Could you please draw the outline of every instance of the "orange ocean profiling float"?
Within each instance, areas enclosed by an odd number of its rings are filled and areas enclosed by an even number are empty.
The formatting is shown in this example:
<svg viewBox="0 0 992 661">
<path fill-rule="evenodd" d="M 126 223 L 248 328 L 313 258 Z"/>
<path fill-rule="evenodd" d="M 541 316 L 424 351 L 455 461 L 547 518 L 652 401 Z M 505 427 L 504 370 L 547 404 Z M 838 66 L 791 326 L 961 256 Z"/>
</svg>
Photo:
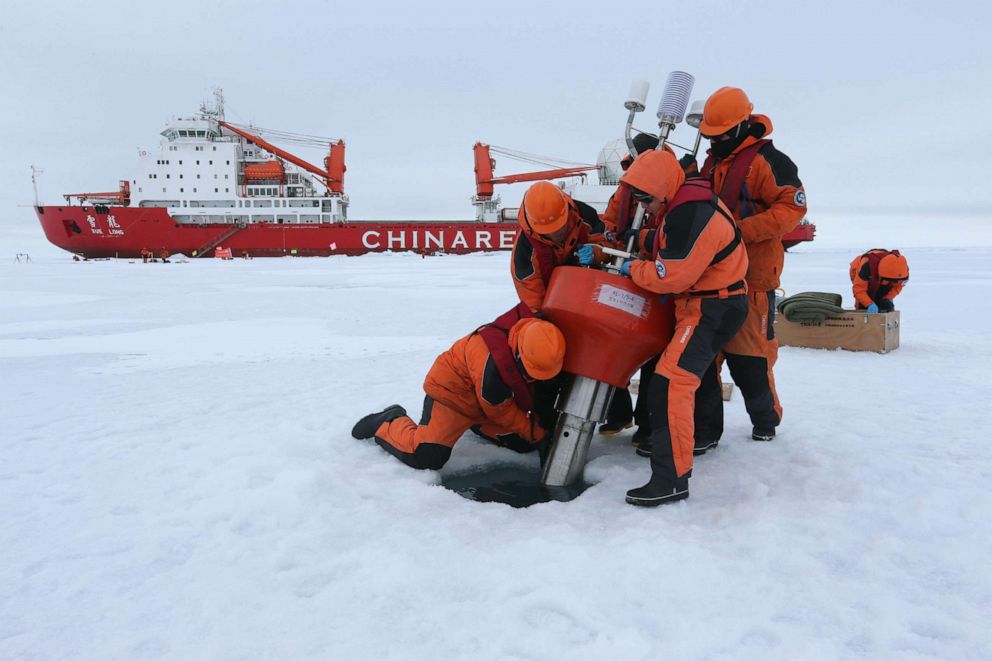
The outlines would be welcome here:
<svg viewBox="0 0 992 661">
<path fill-rule="evenodd" d="M 554 269 L 542 311 L 563 332 L 567 349 L 563 370 L 572 377 L 560 396 L 558 408 L 560 412 L 552 446 L 542 474 L 542 483 L 550 487 L 567 487 L 581 478 L 595 426 L 603 421 L 615 388 L 625 388 L 631 376 L 650 358 L 663 350 L 674 333 L 674 304 L 639 288 L 629 278 L 611 272 L 579 267 L 563 266 Z"/>
<path fill-rule="evenodd" d="M 659 354 L 667 345 L 674 332 L 674 307 L 671 302 L 663 303 L 659 296 L 642 289 L 621 273 L 624 262 L 634 257 L 632 235 L 625 251 L 600 248 L 615 259 L 601 268 L 558 267 L 552 275 L 541 311 L 564 333 L 567 348 L 563 370 L 572 378 L 562 391 L 557 407 L 560 413 L 542 475 L 542 483 L 548 487 L 567 487 L 581 478 L 595 426 L 603 421 L 615 388 L 624 388 L 635 371 L 652 356 Z M 670 73 L 657 115 L 659 122 L 659 150 L 664 150 L 668 135 L 684 117 L 694 80 L 689 73 L 676 71 Z M 631 113 L 627 123 L 627 144 L 632 156 L 636 155 L 631 134 L 634 114 L 643 110 L 648 84 L 637 80 L 625 105 Z M 634 236 L 643 224 L 645 208 L 639 204 L 631 224 Z"/>
</svg>

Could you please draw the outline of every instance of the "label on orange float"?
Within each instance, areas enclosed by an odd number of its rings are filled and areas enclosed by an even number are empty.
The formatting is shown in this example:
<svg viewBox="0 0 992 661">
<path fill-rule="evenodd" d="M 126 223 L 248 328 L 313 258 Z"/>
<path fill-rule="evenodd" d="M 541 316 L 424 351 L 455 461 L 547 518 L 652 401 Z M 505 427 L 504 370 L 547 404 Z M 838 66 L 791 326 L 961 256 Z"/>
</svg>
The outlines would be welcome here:
<svg viewBox="0 0 992 661">
<path fill-rule="evenodd" d="M 648 300 L 644 297 L 613 286 L 604 284 L 599 288 L 596 300 L 600 303 L 625 312 L 637 317 L 642 317 Z"/>
</svg>

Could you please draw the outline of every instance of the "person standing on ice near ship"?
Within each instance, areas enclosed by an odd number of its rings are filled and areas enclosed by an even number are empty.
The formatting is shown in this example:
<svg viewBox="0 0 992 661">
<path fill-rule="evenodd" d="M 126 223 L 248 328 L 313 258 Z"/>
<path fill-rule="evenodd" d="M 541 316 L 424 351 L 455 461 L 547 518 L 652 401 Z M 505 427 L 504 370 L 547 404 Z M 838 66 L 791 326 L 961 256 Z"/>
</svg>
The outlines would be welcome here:
<svg viewBox="0 0 992 661">
<path fill-rule="evenodd" d="M 594 208 L 587 204 L 573 199 L 558 187 L 546 180 L 533 184 L 525 193 L 517 217 L 522 230 L 516 237 L 511 254 L 511 276 L 520 300 L 536 313 L 541 309 L 553 269 L 559 265 L 578 265 L 576 254 L 577 247 L 587 243 L 603 243 L 605 227 Z"/>
<path fill-rule="evenodd" d="M 627 260 L 620 271 L 644 290 L 674 296 L 675 322 L 673 338 L 663 351 L 646 390 L 651 432 L 651 479 L 645 486 L 627 491 L 627 503 L 650 507 L 688 497 L 688 482 L 693 463 L 695 393 L 717 354 L 744 323 L 748 309 L 746 276 L 748 258 L 733 217 L 704 179 L 686 179 L 681 165 L 671 153 L 652 150 L 639 156 L 620 180 L 631 187 L 631 194 L 648 212 L 661 219 L 658 228 L 644 233 L 640 249 L 649 259 Z"/>
<path fill-rule="evenodd" d="M 358 439 L 374 438 L 378 444 L 405 464 L 418 469 L 440 469 L 448 460 L 452 448 L 466 430 L 478 425 L 486 438 L 518 452 L 534 451 L 547 434 L 539 419 L 541 403 L 535 403 L 535 384 L 553 378 L 561 371 L 565 350 L 565 340 L 559 329 L 550 322 L 538 319 L 521 303 L 498 318 L 457 341 L 451 348 L 436 359 L 424 382 L 425 400 L 419 425 L 413 421 L 402 406 L 396 404 L 364 417 L 355 424 L 351 434 Z"/>
<path fill-rule="evenodd" d="M 771 441 L 782 418 L 782 409 L 775 387 L 773 368 L 777 359 L 778 345 L 774 335 L 775 295 L 784 265 L 784 249 L 781 238 L 797 226 L 806 213 L 806 195 L 795 164 L 768 139 L 773 129 L 768 116 L 752 113 L 753 105 L 742 89 L 722 86 L 707 99 L 699 130 L 711 143 L 701 172 L 737 221 L 749 258 L 747 276 L 749 308 L 746 323 L 725 348 L 723 353 L 733 380 L 740 389 L 753 427 L 751 438 L 756 441 Z M 709 448 L 716 445 L 722 432 L 722 403 L 720 399 L 717 409 L 720 418 L 712 425 L 719 433 L 702 444 Z M 714 370 L 707 378 L 719 381 L 718 371 Z"/>
<path fill-rule="evenodd" d="M 909 279 L 909 271 L 907 259 L 896 250 L 873 249 L 853 259 L 850 265 L 850 275 L 857 310 L 864 309 L 872 313 L 894 311 L 893 299 L 901 292 L 904 285 Z"/>
</svg>

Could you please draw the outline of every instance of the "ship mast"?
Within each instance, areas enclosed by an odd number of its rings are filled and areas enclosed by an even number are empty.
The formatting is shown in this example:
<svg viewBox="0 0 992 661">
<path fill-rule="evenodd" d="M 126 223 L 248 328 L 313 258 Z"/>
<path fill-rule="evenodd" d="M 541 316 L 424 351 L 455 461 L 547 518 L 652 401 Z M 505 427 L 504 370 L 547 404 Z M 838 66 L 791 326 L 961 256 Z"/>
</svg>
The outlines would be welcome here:
<svg viewBox="0 0 992 661">
<path fill-rule="evenodd" d="M 216 119 L 221 120 L 225 119 L 224 108 L 224 98 L 222 88 L 218 87 L 213 87 L 214 105 L 211 107 L 208 106 L 206 101 L 202 102 L 200 108 L 200 113 L 205 116 Z"/>
<path fill-rule="evenodd" d="M 34 198 L 35 206 L 39 208 L 40 204 L 37 183 L 38 175 L 43 174 L 44 170 L 40 169 L 33 165 L 31 165 L 32 176 L 31 176 L 34 193 Z"/>
</svg>

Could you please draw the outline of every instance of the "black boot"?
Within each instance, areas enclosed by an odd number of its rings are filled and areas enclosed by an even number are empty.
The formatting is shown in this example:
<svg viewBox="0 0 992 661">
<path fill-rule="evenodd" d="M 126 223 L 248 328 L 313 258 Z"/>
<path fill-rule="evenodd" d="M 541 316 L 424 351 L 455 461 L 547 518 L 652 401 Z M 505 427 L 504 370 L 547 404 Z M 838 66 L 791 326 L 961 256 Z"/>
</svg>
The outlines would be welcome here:
<svg viewBox="0 0 992 661">
<path fill-rule="evenodd" d="M 665 479 L 657 478 L 653 475 L 651 480 L 644 486 L 627 491 L 626 502 L 637 506 L 652 507 L 688 498 L 689 494 L 688 487 L 688 475 L 678 478 L 673 481 Z"/>
<path fill-rule="evenodd" d="M 636 444 L 635 452 L 638 456 L 647 457 L 651 457 L 652 453 L 653 443 L 651 434 L 646 436 L 642 436 Z M 635 440 L 637 437 L 635 433 Z"/>
<path fill-rule="evenodd" d="M 708 450 L 716 448 L 718 446 L 719 440 L 704 440 L 696 439 L 694 445 L 693 455 L 697 456 L 705 454 Z"/>
<path fill-rule="evenodd" d="M 367 415 L 360 419 L 354 426 L 351 433 L 354 438 L 359 439 L 365 439 L 372 438 L 380 425 L 406 415 L 406 409 L 399 405 L 391 405 L 382 411 Z"/>
<path fill-rule="evenodd" d="M 605 436 L 612 436 L 632 427 L 633 425 L 633 420 L 627 420 L 629 421 L 613 422 L 607 422 L 600 425 L 597 430 L 600 435 Z"/>
<path fill-rule="evenodd" d="M 775 437 L 776 433 L 774 428 L 770 429 L 759 429 L 758 427 L 754 427 L 752 431 L 752 440 L 757 441 L 772 441 Z"/>
</svg>

